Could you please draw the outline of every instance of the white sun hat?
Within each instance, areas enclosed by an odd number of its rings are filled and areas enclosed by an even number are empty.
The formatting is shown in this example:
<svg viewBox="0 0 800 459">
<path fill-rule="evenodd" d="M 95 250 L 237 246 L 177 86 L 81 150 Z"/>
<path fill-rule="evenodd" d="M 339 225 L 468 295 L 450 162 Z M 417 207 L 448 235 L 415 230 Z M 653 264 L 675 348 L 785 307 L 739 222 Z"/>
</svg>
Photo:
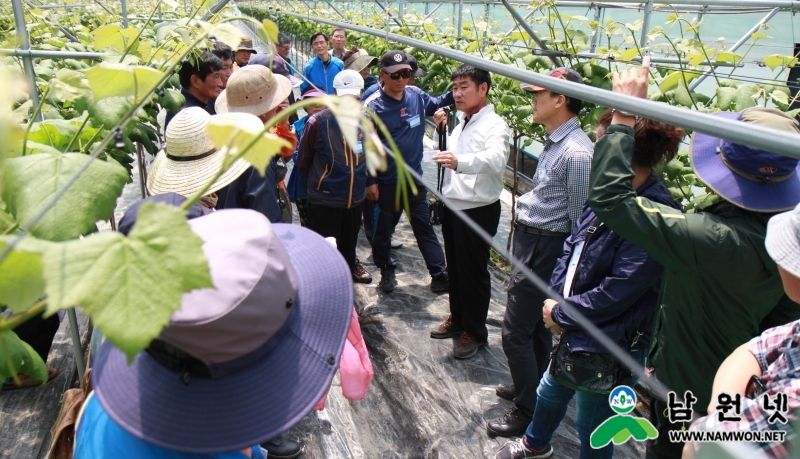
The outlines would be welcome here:
<svg viewBox="0 0 800 459">
<path fill-rule="evenodd" d="M 768 223 L 765 245 L 769 254 L 778 265 L 796 277 L 800 277 L 800 204 L 792 210 L 776 215 L 771 218 Z"/>
<path fill-rule="evenodd" d="M 231 119 L 244 128 L 257 130 L 263 128 L 263 123 L 255 116 L 244 113 L 235 113 L 211 116 L 203 108 L 191 107 L 180 111 L 171 121 L 166 131 L 166 147 L 157 154 L 148 174 L 147 187 L 149 194 L 154 195 L 172 192 L 188 197 L 192 197 L 196 193 L 221 169 L 227 151 L 226 147 L 217 150 L 207 132 L 207 128 L 212 119 Z M 231 183 L 250 167 L 249 162 L 239 159 L 207 189 L 207 194 L 220 190 Z"/>
<path fill-rule="evenodd" d="M 221 92 L 215 103 L 216 113 L 239 112 L 248 113 L 258 116 L 262 115 L 277 107 L 282 102 L 288 98 L 292 90 L 292 84 L 285 76 L 274 74 L 268 67 L 261 65 L 249 65 L 238 70 L 232 74 L 227 83 L 226 89 Z"/>
</svg>

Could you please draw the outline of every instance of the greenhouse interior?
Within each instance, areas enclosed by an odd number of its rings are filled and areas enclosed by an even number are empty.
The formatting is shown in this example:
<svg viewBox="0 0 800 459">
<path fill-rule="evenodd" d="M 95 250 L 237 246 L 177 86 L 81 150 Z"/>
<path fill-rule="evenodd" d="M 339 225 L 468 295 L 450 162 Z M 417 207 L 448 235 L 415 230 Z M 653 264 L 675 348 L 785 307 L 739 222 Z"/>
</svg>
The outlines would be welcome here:
<svg viewBox="0 0 800 459">
<path fill-rule="evenodd" d="M 799 458 L 797 422 L 800 418 L 800 63 L 800 0 L 678 0 L 671 1 L 495 0 L 9 0 L 0 9 L 0 156 L 0 459 L 125 458 L 582 458 Z"/>
</svg>

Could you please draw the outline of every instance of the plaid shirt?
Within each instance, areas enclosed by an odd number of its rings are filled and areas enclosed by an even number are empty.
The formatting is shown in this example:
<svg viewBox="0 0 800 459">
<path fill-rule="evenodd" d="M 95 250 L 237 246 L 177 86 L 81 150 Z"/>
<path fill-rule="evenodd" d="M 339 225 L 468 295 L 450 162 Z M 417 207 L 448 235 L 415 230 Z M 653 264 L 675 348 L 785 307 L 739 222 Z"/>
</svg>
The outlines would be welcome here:
<svg viewBox="0 0 800 459">
<path fill-rule="evenodd" d="M 768 395 L 771 402 L 775 400 L 776 393 L 784 393 L 787 397 L 788 412 L 783 413 L 790 423 L 798 421 L 797 410 L 800 406 L 800 321 L 795 321 L 788 324 L 769 329 L 749 342 L 748 349 L 756 358 L 761 368 L 765 392 L 755 399 L 742 398 L 741 422 L 730 421 L 720 422 L 715 414 L 710 415 L 697 421 L 692 430 L 764 431 L 773 430 L 786 430 L 787 434 L 784 443 L 770 443 L 752 444 L 763 449 L 764 457 L 773 458 L 783 458 L 788 456 L 787 446 L 795 435 L 790 425 L 777 420 L 773 423 L 767 422 L 774 410 L 765 410 L 763 400 L 764 395 Z"/>
<path fill-rule="evenodd" d="M 587 198 L 593 150 L 593 144 L 581 128 L 577 117 L 573 117 L 548 136 L 533 179 L 533 189 L 519 198 L 517 202 L 516 219 L 518 223 L 544 230 L 563 233 L 571 233 L 580 215 Z"/>
</svg>

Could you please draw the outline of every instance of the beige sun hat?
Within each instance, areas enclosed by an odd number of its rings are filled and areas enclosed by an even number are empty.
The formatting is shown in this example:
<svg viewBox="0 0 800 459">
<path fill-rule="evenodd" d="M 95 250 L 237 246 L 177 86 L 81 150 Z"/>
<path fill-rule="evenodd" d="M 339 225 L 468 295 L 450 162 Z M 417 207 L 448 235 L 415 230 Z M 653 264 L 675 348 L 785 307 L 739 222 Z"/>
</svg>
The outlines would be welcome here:
<svg viewBox="0 0 800 459">
<path fill-rule="evenodd" d="M 232 74 L 227 83 L 226 89 L 221 92 L 216 101 L 215 108 L 217 113 L 238 112 L 248 113 L 259 116 L 277 107 L 283 101 L 288 98 L 292 90 L 292 84 L 286 77 L 274 74 L 269 68 L 262 65 L 245 66 Z"/>
<path fill-rule="evenodd" d="M 263 123 L 255 116 L 244 113 L 234 113 L 211 116 L 203 108 L 191 107 L 180 111 L 171 121 L 166 132 L 166 147 L 157 154 L 148 174 L 147 189 L 151 195 L 173 192 L 191 198 L 221 169 L 227 150 L 226 148 L 217 150 L 207 132 L 207 128 L 212 119 L 234 119 L 240 127 L 256 130 L 263 128 Z M 250 167 L 249 162 L 239 159 L 208 188 L 207 194 L 220 190 L 231 183 Z"/>
<path fill-rule="evenodd" d="M 376 65 L 378 61 L 377 57 L 370 56 L 367 51 L 363 49 L 359 49 L 359 51 L 353 54 L 344 61 L 344 69 L 354 70 L 359 72 L 365 68 Z"/>
</svg>

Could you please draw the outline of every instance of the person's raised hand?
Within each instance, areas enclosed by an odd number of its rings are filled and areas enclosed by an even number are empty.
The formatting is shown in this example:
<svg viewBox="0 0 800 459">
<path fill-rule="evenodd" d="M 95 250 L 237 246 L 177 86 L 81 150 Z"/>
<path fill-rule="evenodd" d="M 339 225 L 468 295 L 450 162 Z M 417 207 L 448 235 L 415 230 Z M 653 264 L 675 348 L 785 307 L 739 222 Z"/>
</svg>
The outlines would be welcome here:
<svg viewBox="0 0 800 459">
<path fill-rule="evenodd" d="M 616 93 L 627 95 L 640 98 L 647 98 L 647 94 L 650 64 L 651 60 L 650 56 L 644 56 L 641 67 L 632 67 L 620 72 L 614 73 L 612 77 L 612 91 Z"/>
<path fill-rule="evenodd" d="M 444 121 L 445 127 L 447 124 L 447 112 L 443 109 L 438 109 L 435 113 L 433 117 L 433 121 L 437 127 L 441 125 Z"/>
</svg>

